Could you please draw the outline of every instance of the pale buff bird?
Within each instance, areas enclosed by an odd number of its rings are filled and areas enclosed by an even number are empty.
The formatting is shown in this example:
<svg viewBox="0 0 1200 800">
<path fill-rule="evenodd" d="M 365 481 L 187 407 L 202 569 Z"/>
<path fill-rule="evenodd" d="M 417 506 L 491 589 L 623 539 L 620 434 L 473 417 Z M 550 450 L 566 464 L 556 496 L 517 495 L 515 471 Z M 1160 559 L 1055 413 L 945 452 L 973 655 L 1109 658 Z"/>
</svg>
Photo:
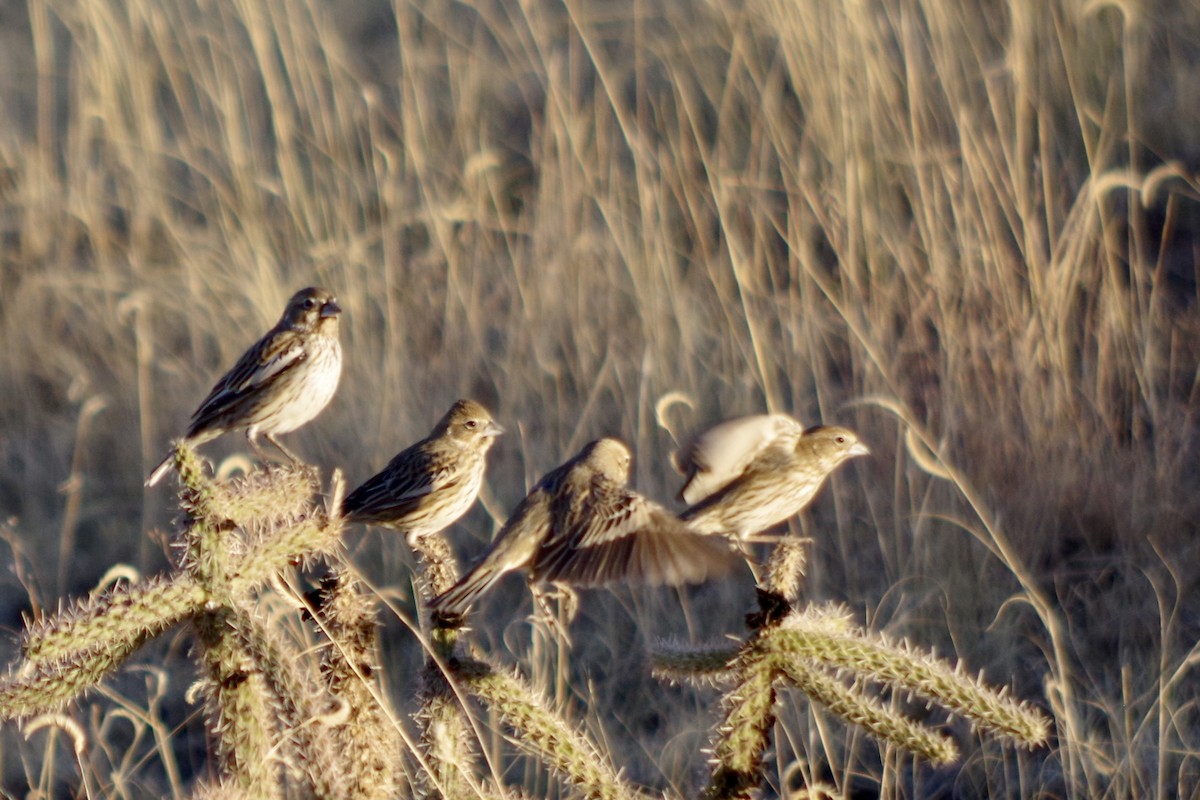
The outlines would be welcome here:
<svg viewBox="0 0 1200 800">
<path fill-rule="evenodd" d="M 728 419 L 700 433 L 684 444 L 673 456 L 674 466 L 686 479 L 678 497 L 690 506 L 722 488 L 741 474 L 759 453 L 782 435 L 787 433 L 798 434 L 803 432 L 803 426 L 792 417 L 784 414 L 759 414 Z"/>
<path fill-rule="evenodd" d="M 743 539 L 769 529 L 795 515 L 809 505 L 831 472 L 847 459 L 870 454 L 853 431 L 837 426 L 818 426 L 802 432 L 784 431 L 757 453 L 735 478 L 691 506 L 679 516 L 694 529 L 708 534 L 727 534 Z"/>
</svg>

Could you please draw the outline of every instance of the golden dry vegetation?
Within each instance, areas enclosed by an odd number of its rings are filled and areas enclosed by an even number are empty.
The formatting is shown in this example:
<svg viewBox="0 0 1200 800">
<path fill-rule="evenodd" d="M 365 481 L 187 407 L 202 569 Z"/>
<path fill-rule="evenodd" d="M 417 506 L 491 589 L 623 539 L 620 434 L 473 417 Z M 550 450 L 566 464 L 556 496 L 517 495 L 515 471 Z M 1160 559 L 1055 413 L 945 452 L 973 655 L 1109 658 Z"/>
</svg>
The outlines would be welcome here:
<svg viewBox="0 0 1200 800">
<path fill-rule="evenodd" d="M 340 467 L 353 485 L 421 435 L 457 396 L 479 398 L 510 431 L 494 449 L 484 503 L 457 527 L 461 554 L 475 554 L 532 481 L 594 436 L 619 435 L 635 447 L 638 489 L 667 502 L 679 487 L 654 407 L 670 391 L 691 399 L 667 412 L 676 432 L 765 408 L 854 427 L 875 453 L 836 474 L 802 527 L 815 538 L 807 594 L 845 602 L 868 627 L 950 656 L 1054 716 L 1051 747 L 1020 752 L 950 723 L 965 756 L 958 767 L 933 769 L 830 718 L 798 693 L 784 696 L 767 774 L 770 797 L 816 782 L 870 796 L 1188 796 L 1200 789 L 1200 736 L 1194 668 L 1200 622 L 1197 398 L 1200 360 L 1200 14 L 1191 3 L 748 0 L 726 3 L 633 2 L 305 3 L 298 0 L 6 0 L 0 8 L 0 515 L 4 537 L 0 621 L 15 634 L 25 613 L 86 592 L 116 563 L 147 574 L 163 570 L 173 508 L 169 490 L 143 491 L 142 480 L 213 380 L 275 320 L 292 290 L 314 282 L 333 287 L 343 306 L 347 369 L 332 407 L 287 442 L 326 470 Z M 694 590 L 587 592 L 569 655 L 528 632 L 528 594 L 516 581 L 488 601 L 473 634 L 484 649 L 523 670 L 602 744 L 634 783 L 688 797 L 702 782 L 716 695 L 654 682 L 645 661 L 648 641 L 738 633 L 754 596 L 748 575 Z M 78 759 L 64 734 L 5 726 L 0 741 L 3 789 L 17 795 L 182 796 L 208 768 L 202 719 L 185 697 L 194 673 L 182 635 L 142 651 L 135 665 L 68 712 L 88 744 Z M 404 719 L 419 663 L 407 550 L 394 536 L 350 531 L 347 547 L 384 600 L 384 683 Z M 498 732 L 484 744 L 496 774 L 535 797 L 562 789 L 527 761 L 504 759 Z M 217 460 L 244 447 L 230 437 L 204 449 Z M 18 655 L 11 635 L 0 650 L 6 664 Z"/>
</svg>

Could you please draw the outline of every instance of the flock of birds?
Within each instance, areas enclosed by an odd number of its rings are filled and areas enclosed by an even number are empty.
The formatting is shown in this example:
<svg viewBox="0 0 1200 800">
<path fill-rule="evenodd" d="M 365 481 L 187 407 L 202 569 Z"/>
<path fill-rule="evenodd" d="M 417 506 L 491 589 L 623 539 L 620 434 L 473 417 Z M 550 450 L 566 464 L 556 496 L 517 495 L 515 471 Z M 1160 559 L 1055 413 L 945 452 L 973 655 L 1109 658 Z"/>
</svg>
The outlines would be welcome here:
<svg viewBox="0 0 1200 800">
<path fill-rule="evenodd" d="M 571 459 L 545 475 L 522 500 L 477 563 L 454 586 L 431 601 L 433 611 L 444 618 L 460 617 L 507 572 L 524 571 L 531 582 L 585 588 L 616 582 L 677 585 L 700 582 L 720 575 L 732 562 L 730 540 L 743 541 L 788 519 L 810 503 L 828 476 L 843 460 L 870 453 L 851 430 L 832 426 L 804 427 L 785 414 L 732 418 L 700 434 L 676 454 L 675 465 L 687 478 L 680 496 L 689 507 L 678 515 L 628 487 L 632 454 L 621 440 L 605 437 L 589 443 Z M 294 463 L 299 460 L 275 438 L 311 422 L 329 403 L 336 391 L 343 362 L 338 333 L 340 308 L 332 292 L 312 286 L 294 294 L 278 323 L 241 356 L 194 412 L 182 442 L 194 447 L 229 432 L 242 431 L 261 459 L 260 434 Z M 471 400 L 458 400 L 424 439 L 399 453 L 382 470 L 346 496 L 340 509 L 347 522 L 386 526 L 414 538 L 436 534 L 456 522 L 474 504 L 482 484 L 488 450 L 503 431 L 484 406 Z M 145 485 L 155 485 L 174 465 L 173 451 L 150 473 Z"/>
</svg>

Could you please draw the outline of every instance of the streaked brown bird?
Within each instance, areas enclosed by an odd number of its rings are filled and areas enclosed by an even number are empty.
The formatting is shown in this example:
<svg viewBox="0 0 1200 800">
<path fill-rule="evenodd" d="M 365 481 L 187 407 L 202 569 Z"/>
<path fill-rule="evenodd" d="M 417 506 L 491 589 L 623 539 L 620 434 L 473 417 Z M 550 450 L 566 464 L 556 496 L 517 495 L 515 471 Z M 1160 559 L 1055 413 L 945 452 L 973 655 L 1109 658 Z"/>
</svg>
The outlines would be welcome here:
<svg viewBox="0 0 1200 800">
<path fill-rule="evenodd" d="M 691 506 L 722 488 L 745 471 L 754 458 L 780 436 L 787 433 L 799 434 L 803 432 L 803 426 L 793 417 L 783 414 L 759 414 L 728 419 L 700 433 L 684 444 L 673 456 L 674 466 L 686 479 L 678 497 Z"/>
<path fill-rule="evenodd" d="M 194 413 L 182 443 L 197 446 L 229 432 L 245 430 L 248 441 L 260 458 L 264 457 L 256 437 L 261 434 L 294 463 L 299 460 L 276 439 L 276 435 L 291 432 L 312 420 L 326 407 L 336 392 L 342 368 L 342 351 L 338 336 L 340 308 L 330 290 L 311 286 L 292 295 L 278 323 L 250 348 L 216 384 Z M 172 452 L 150 473 L 145 486 L 154 486 L 173 465 Z"/>
<path fill-rule="evenodd" d="M 725 541 L 695 533 L 663 507 L 626 487 L 631 463 L 631 451 L 618 439 L 604 438 L 588 443 L 577 456 L 543 477 L 536 487 L 523 499 L 476 566 L 447 591 L 432 601 L 431 607 L 444 618 L 461 615 L 505 574 L 517 570 L 527 571 L 530 583 L 547 582 L 576 587 L 592 587 L 619 581 L 651 585 L 696 583 L 725 572 L 735 557 Z"/>
<path fill-rule="evenodd" d="M 831 472 L 848 458 L 870 454 L 853 431 L 837 426 L 817 426 L 802 432 L 789 430 L 781 432 L 755 455 L 739 474 L 722 488 L 708 495 L 679 515 L 694 529 L 708 534 L 728 534 L 742 539 L 767 530 L 795 515 L 809 505 Z"/>
<path fill-rule="evenodd" d="M 477 498 L 483 482 L 487 453 L 503 430 L 481 404 L 471 400 L 458 400 L 434 427 L 428 437 L 400 452 L 379 472 L 350 493 L 342 503 L 342 512 L 348 521 L 379 525 L 397 530 L 411 539 L 440 532 L 451 525 L 466 513 Z"/>
</svg>

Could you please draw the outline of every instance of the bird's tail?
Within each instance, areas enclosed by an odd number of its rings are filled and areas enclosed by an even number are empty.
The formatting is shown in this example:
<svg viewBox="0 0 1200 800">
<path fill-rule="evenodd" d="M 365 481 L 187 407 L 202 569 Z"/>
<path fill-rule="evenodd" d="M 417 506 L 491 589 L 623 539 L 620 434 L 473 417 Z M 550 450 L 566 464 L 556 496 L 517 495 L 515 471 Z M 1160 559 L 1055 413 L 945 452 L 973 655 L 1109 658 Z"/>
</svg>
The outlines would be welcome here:
<svg viewBox="0 0 1200 800">
<path fill-rule="evenodd" d="M 457 582 L 454 586 L 431 601 L 430 606 L 431 610 L 443 617 L 451 617 L 464 615 L 478 598 L 491 589 L 509 570 L 491 563 L 486 558 Z"/>
<path fill-rule="evenodd" d="M 174 466 L 175 451 L 173 448 L 167 455 L 154 469 L 144 483 L 144 487 L 151 487 L 157 484 L 168 471 Z"/>
</svg>

